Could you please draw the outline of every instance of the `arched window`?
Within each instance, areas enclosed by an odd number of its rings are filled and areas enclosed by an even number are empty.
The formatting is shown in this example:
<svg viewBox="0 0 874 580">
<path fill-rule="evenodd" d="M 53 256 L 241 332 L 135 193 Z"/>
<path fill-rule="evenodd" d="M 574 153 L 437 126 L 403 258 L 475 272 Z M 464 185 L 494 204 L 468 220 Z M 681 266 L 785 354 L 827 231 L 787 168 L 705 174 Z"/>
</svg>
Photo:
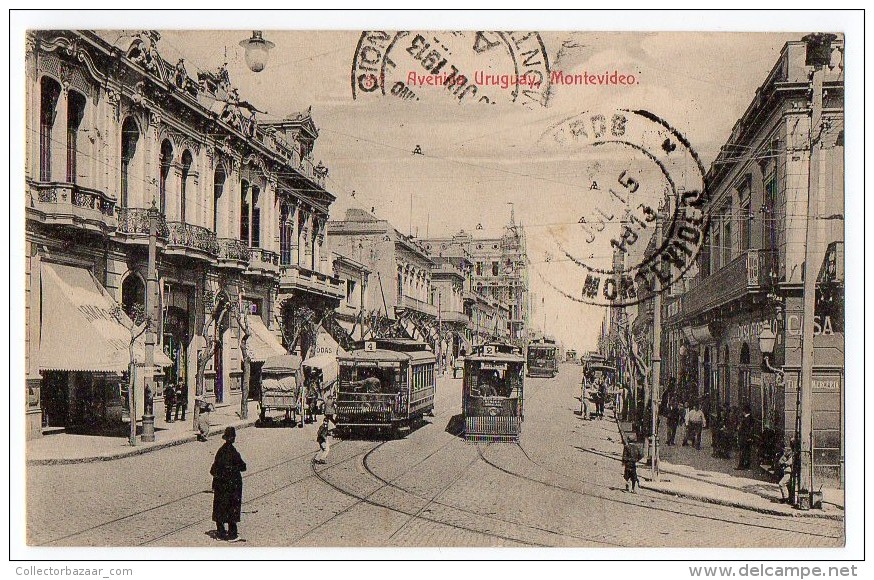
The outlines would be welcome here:
<svg viewBox="0 0 874 580">
<path fill-rule="evenodd" d="M 219 218 L 220 200 L 223 194 L 227 176 L 223 165 L 219 164 L 216 168 L 214 174 L 214 180 L 213 184 L 214 194 L 213 221 L 213 230 L 218 236 L 219 232 L 218 224 Z"/>
<path fill-rule="evenodd" d="M 129 203 L 130 166 L 136 153 L 136 149 L 139 138 L 139 130 L 136 123 L 133 118 L 127 117 L 124 121 L 122 127 L 121 160 L 120 202 L 122 207 L 127 207 Z"/>
<path fill-rule="evenodd" d="M 248 181 L 244 179 L 241 182 L 240 215 L 240 240 L 248 244 L 250 239 L 250 226 L 249 221 L 250 217 L 249 194 L 250 185 Z"/>
<path fill-rule="evenodd" d="M 51 181 L 52 130 L 54 125 L 58 101 L 61 91 L 60 83 L 48 77 L 43 77 L 41 83 L 40 134 L 40 181 Z"/>
<path fill-rule="evenodd" d="M 260 196 L 261 190 L 259 186 L 253 185 L 251 188 L 251 223 L 250 227 L 251 233 L 251 237 L 250 246 L 255 248 L 260 247 Z"/>
<path fill-rule="evenodd" d="M 78 137 L 79 128 L 84 117 L 86 100 L 82 94 L 72 90 L 68 92 L 67 107 L 66 133 L 67 137 L 67 152 L 66 181 L 69 183 L 76 183 L 77 177 Z"/>
<path fill-rule="evenodd" d="M 166 203 L 167 181 L 172 163 L 173 153 L 173 148 L 169 140 L 164 139 L 161 146 L 159 165 L 159 209 L 162 213 L 166 213 Z"/>
<path fill-rule="evenodd" d="M 135 312 L 136 308 L 145 309 L 145 286 L 141 277 L 135 274 L 129 274 L 122 283 L 122 307 L 125 313 L 133 319 L 136 319 Z"/>
<path fill-rule="evenodd" d="M 183 153 L 181 158 L 182 168 L 181 166 L 180 189 L 180 221 L 184 223 L 186 220 L 186 214 L 187 200 L 186 196 L 187 192 L 187 183 L 193 161 L 190 151 L 186 149 Z"/>
</svg>

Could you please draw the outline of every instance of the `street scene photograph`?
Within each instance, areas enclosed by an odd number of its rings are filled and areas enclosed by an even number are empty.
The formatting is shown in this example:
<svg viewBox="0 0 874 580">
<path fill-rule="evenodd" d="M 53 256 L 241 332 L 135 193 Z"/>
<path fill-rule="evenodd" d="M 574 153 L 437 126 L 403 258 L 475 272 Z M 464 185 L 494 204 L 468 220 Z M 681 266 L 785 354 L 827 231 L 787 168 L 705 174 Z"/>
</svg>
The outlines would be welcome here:
<svg viewBox="0 0 874 580">
<path fill-rule="evenodd" d="M 848 345 L 861 362 L 861 306 L 845 314 L 845 220 L 864 192 L 845 186 L 845 46 L 862 40 L 827 26 L 766 32 L 616 31 L 496 29 L 289 30 L 282 20 L 258 30 L 243 19 L 212 29 L 184 16 L 163 27 L 142 25 L 28 28 L 23 34 L 22 87 L 21 173 L 23 226 L 13 232 L 12 261 L 23 263 L 20 327 L 11 330 L 22 356 L 11 382 L 12 446 L 21 448 L 22 526 L 10 533 L 45 557 L 68 547 L 95 556 L 101 548 L 211 548 L 205 557 L 247 559 L 254 548 L 498 548 L 585 548 L 589 557 L 616 548 L 776 549 L 844 549 L 848 543 L 846 511 L 863 514 L 862 496 L 847 494 L 846 463 L 861 470 L 862 375 L 845 372 Z M 280 557 L 307 558 L 314 552 L 282 552 Z"/>
</svg>

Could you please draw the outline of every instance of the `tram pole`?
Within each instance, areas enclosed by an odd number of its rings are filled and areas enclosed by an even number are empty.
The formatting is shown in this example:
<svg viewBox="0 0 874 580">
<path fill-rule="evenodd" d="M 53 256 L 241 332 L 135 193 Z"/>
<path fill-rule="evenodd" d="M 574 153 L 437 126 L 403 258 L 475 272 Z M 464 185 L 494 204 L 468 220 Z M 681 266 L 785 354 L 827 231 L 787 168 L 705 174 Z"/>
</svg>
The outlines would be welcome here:
<svg viewBox="0 0 874 580">
<path fill-rule="evenodd" d="M 661 326 L 661 284 L 659 275 L 655 275 L 655 294 L 653 300 L 653 342 L 651 368 L 652 404 L 652 427 L 651 464 L 653 481 L 659 481 L 658 417 L 660 402 Z M 662 239 L 661 211 L 656 218 L 655 234 L 656 248 L 660 247 Z"/>
</svg>

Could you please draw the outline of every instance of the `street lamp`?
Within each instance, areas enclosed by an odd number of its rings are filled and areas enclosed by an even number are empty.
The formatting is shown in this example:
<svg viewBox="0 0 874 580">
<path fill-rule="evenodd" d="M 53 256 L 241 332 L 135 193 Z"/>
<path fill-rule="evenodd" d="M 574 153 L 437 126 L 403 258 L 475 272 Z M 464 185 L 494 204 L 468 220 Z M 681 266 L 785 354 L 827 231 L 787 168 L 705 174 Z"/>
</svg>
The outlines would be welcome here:
<svg viewBox="0 0 874 580">
<path fill-rule="evenodd" d="M 144 407 L 142 419 L 142 433 L 141 438 L 143 442 L 155 442 L 155 435 L 153 401 L 155 390 L 155 379 L 154 350 L 156 342 L 156 337 L 153 325 L 157 324 L 157 298 L 158 294 L 157 271 L 157 230 L 160 213 L 153 198 L 151 206 L 148 210 L 149 234 L 147 274 L 147 284 L 145 300 L 146 319 L 148 327 L 145 337 L 145 360 Z"/>
<path fill-rule="evenodd" d="M 781 383 L 786 374 L 783 371 L 772 366 L 770 359 L 774 351 L 776 340 L 776 335 L 770 327 L 765 326 L 760 333 L 758 338 L 759 344 L 759 349 L 763 357 L 763 367 L 770 372 L 775 373 L 778 377 L 778 381 Z"/>
<path fill-rule="evenodd" d="M 251 71 L 257 73 L 263 71 L 266 65 L 269 54 L 269 50 L 275 47 L 274 43 L 263 39 L 261 31 L 253 31 L 251 38 L 244 40 L 239 43 L 245 50 L 245 58 L 247 65 Z"/>
</svg>

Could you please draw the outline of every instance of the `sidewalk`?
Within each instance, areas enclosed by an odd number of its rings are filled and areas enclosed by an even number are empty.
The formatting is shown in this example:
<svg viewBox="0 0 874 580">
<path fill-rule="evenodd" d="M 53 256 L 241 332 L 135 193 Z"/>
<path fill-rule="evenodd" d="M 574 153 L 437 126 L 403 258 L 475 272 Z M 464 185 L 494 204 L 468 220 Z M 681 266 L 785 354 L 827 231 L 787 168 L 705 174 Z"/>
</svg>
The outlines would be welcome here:
<svg viewBox="0 0 874 580">
<path fill-rule="evenodd" d="M 660 481 L 652 481 L 650 468 L 642 466 L 638 468 L 643 488 L 665 494 L 774 515 L 822 518 L 840 520 L 844 519 L 844 495 L 841 489 L 822 489 L 824 498 L 822 510 L 801 511 L 789 505 L 780 503 L 780 492 L 771 475 L 759 466 L 755 465 L 749 470 L 735 470 L 737 456 L 727 459 L 713 457 L 710 432 L 707 428 L 702 435 L 702 445 L 700 451 L 692 446 L 682 447 L 683 428 L 678 429 L 675 446 L 669 446 L 664 443 L 667 439 L 667 429 L 663 419 L 660 426 L 659 451 Z M 631 423 L 617 420 L 623 442 L 627 439 L 635 441 Z"/>
<path fill-rule="evenodd" d="M 49 435 L 26 442 L 26 456 L 28 465 L 51 465 L 112 460 L 141 454 L 172 446 L 195 441 L 197 435 L 193 427 L 193 418 L 190 412 L 186 415 L 186 420 L 167 423 L 156 417 L 155 442 L 145 443 L 138 440 L 136 447 L 130 446 L 127 436 L 105 436 L 64 433 Z M 258 401 L 249 401 L 247 420 L 241 420 L 239 404 L 220 406 L 209 415 L 210 436 L 220 435 L 228 425 L 238 429 L 252 426 L 258 419 Z"/>
</svg>

